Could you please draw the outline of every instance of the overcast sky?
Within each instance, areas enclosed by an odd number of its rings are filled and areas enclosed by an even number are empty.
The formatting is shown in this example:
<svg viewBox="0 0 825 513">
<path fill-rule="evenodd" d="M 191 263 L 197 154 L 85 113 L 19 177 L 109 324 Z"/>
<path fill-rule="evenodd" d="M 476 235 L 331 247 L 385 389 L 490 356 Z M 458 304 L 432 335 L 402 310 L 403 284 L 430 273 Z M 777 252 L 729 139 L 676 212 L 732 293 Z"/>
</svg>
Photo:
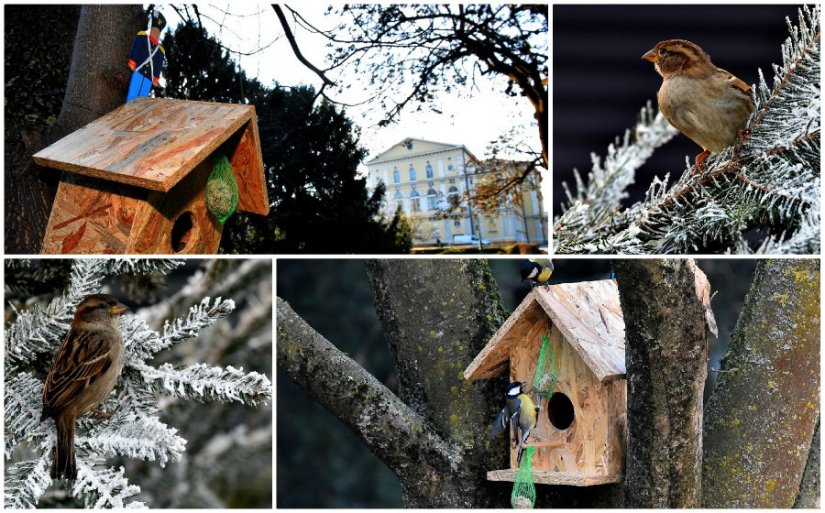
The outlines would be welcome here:
<svg viewBox="0 0 825 513">
<path fill-rule="evenodd" d="M 480 90 L 460 96 L 438 98 L 434 106 L 443 113 L 437 114 L 426 108 L 416 113 L 417 104 L 404 111 L 398 123 L 380 129 L 377 125 L 382 113 L 377 103 L 346 108 L 348 115 L 362 130 L 361 141 L 372 157 L 408 136 L 456 144 L 465 144 L 477 157 L 484 157 L 488 143 L 512 127 L 521 125 L 532 119 L 532 107 L 524 97 L 507 98 L 503 93 L 506 84 L 482 78 Z M 209 32 L 220 40 L 224 46 L 247 53 L 271 44 L 268 48 L 253 55 L 233 57 L 247 73 L 268 86 L 276 82 L 282 85 L 310 84 L 319 87 L 320 79 L 297 60 L 284 36 L 276 16 L 270 4 L 239 3 L 199 5 L 204 24 Z M 314 64 L 323 67 L 327 51 L 324 39 L 299 28 L 293 28 L 302 52 Z M 293 6 L 308 20 L 321 28 L 333 27 L 338 20 L 325 15 L 326 8 L 317 3 L 304 3 Z M 353 103 L 365 98 L 362 88 L 354 87 L 350 95 L 329 94 L 334 98 Z M 524 140 L 536 149 L 540 149 L 536 128 L 531 127 L 524 131 Z M 170 7 L 162 8 L 172 29 L 182 20 Z M 356 85 L 362 78 L 350 75 L 345 81 Z"/>
</svg>

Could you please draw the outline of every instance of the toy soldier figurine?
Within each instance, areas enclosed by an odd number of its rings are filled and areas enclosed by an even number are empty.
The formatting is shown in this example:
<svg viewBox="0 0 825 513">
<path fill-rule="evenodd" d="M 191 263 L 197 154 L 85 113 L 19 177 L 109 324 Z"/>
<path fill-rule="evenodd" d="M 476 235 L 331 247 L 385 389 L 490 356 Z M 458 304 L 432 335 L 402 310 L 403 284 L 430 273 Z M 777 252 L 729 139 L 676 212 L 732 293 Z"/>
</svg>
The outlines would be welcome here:
<svg viewBox="0 0 825 513">
<path fill-rule="evenodd" d="M 161 32 L 166 28 L 166 21 L 163 15 L 157 11 L 152 11 L 151 18 L 151 32 L 140 31 L 135 38 L 128 62 L 128 66 L 133 72 L 126 100 L 128 102 L 137 97 L 148 97 L 153 85 L 157 85 L 163 67 L 166 61 L 164 48 L 160 43 Z"/>
</svg>

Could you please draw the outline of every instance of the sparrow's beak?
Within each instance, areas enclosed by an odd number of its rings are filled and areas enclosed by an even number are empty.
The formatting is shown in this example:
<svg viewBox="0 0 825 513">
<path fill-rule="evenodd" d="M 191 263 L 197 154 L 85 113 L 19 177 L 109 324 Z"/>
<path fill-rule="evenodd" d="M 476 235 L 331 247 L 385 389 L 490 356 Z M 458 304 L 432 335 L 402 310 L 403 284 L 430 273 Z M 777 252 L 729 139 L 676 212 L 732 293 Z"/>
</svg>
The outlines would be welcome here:
<svg viewBox="0 0 825 513">
<path fill-rule="evenodd" d="M 119 304 L 109 307 L 109 309 L 110 313 L 114 315 L 118 315 L 128 310 L 127 306 L 119 302 L 117 303 Z"/>
<path fill-rule="evenodd" d="M 658 55 L 655 49 L 651 49 L 642 56 L 642 59 L 655 63 L 658 61 Z"/>
</svg>

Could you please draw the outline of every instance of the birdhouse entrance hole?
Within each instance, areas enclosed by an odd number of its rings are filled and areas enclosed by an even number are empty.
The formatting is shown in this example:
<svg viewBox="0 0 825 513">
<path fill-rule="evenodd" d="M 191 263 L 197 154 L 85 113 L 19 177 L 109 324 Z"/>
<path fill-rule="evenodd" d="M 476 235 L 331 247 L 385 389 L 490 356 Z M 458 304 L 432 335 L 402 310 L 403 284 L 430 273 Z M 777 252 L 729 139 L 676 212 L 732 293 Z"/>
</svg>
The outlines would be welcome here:
<svg viewBox="0 0 825 513">
<path fill-rule="evenodd" d="M 175 221 L 172 228 L 171 239 L 172 248 L 175 252 L 179 252 L 183 251 L 193 235 L 194 227 L 194 218 L 191 212 L 185 211 Z"/>
<path fill-rule="evenodd" d="M 548 401 L 547 414 L 550 421 L 553 426 L 560 430 L 565 430 L 572 424 L 575 419 L 574 408 L 570 399 L 564 393 L 557 392 L 552 395 Z"/>
</svg>

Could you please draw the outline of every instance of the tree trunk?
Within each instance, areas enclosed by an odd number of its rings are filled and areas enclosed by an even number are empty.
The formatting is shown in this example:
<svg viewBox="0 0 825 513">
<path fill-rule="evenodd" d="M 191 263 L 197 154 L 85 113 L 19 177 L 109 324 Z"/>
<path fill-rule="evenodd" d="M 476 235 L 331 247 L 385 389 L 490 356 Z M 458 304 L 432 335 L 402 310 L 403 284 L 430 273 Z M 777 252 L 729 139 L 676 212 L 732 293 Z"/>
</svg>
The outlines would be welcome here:
<svg viewBox="0 0 825 513">
<path fill-rule="evenodd" d="M 147 24 L 141 6 L 119 5 L 83 5 L 72 54 L 72 61 L 64 99 L 57 123 L 51 133 L 30 147 L 32 154 L 60 138 L 74 131 L 122 104 L 125 99 L 129 73 L 126 63 L 135 34 Z M 56 189 L 58 172 L 54 170 L 44 170 L 29 160 L 16 169 L 7 170 L 6 185 L 5 247 L 8 253 L 39 253 Z"/>
<path fill-rule="evenodd" d="M 797 497 L 794 508 L 819 509 L 821 492 L 820 479 L 821 458 L 820 453 L 821 449 L 820 444 L 820 421 L 818 418 L 816 429 L 811 444 L 811 448 L 808 456 L 805 470 L 800 488 L 800 492 Z"/>
<path fill-rule="evenodd" d="M 818 260 L 799 260 L 773 259 L 760 261 L 721 369 L 717 387 L 710 398 L 706 413 L 703 506 L 708 508 L 723 507 L 747 508 L 752 507 L 788 508 L 794 505 L 798 495 L 819 414 L 820 277 Z"/>
<path fill-rule="evenodd" d="M 701 273 L 691 260 L 613 260 L 626 330 L 626 363 L 628 384 L 627 413 L 628 424 L 627 469 L 625 480 L 626 508 L 681 508 L 698 506 L 701 498 L 702 421 L 703 389 L 706 377 L 707 341 L 704 307 L 697 295 L 697 273 Z"/>
<path fill-rule="evenodd" d="M 378 310 L 396 363 L 400 385 L 400 398 L 394 395 L 355 362 L 341 353 L 303 322 L 282 300 L 278 299 L 278 365 L 292 380 L 344 422 L 399 477 L 407 507 L 507 507 L 510 488 L 508 484 L 486 482 L 486 471 L 508 466 L 508 446 L 489 437 L 490 426 L 501 405 L 503 379 L 471 383 L 464 380 L 463 371 L 505 318 L 497 287 L 486 262 L 479 260 L 382 260 L 370 262 L 368 268 Z"/>
<path fill-rule="evenodd" d="M 449 441 L 462 455 L 462 463 L 441 487 L 454 489 L 450 502 L 433 501 L 433 494 L 414 480 L 401 479 L 405 503 L 409 507 L 506 507 L 509 502 L 502 494 L 504 486 L 487 486 L 486 471 L 507 466 L 507 443 L 494 443 L 489 436 L 491 423 L 500 409 L 504 379 L 466 382 L 463 371 L 506 319 L 506 313 L 501 305 L 497 286 L 486 262 L 478 260 L 378 260 L 368 262 L 368 271 L 376 305 L 398 373 L 400 398 L 431 423 L 445 440 Z"/>
</svg>

